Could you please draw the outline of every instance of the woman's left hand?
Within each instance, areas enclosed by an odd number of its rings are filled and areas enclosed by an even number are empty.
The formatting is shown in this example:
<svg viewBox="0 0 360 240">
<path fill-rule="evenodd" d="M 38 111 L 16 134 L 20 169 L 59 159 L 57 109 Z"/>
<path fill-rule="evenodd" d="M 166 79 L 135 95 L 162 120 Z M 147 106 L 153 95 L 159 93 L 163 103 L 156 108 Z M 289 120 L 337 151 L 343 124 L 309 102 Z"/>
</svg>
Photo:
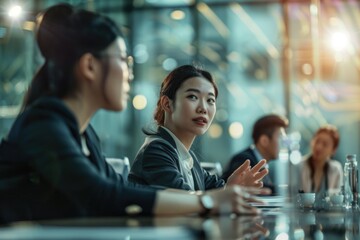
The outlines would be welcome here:
<svg viewBox="0 0 360 240">
<path fill-rule="evenodd" d="M 250 187 L 262 187 L 264 182 L 260 181 L 268 174 L 268 169 L 262 168 L 266 165 L 266 161 L 267 160 L 263 159 L 252 168 L 250 166 L 250 161 L 246 160 L 240 167 L 236 169 L 228 179 L 227 184 L 228 185 L 238 185 Z"/>
</svg>

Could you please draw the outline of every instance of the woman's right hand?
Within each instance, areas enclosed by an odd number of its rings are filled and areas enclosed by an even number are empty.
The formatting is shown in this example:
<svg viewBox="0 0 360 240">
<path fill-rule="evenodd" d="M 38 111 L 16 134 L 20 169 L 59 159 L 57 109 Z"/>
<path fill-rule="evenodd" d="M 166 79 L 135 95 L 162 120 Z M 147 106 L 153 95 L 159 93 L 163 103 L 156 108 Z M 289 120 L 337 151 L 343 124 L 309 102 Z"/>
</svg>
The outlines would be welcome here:
<svg viewBox="0 0 360 240">
<path fill-rule="evenodd" d="M 228 214 L 233 213 L 241 215 L 242 214 L 259 214 L 260 210 L 255 207 L 251 206 L 249 202 L 262 202 L 253 195 L 269 194 L 271 191 L 267 188 L 244 187 L 236 185 L 228 186 L 224 188 L 211 190 L 204 192 L 200 192 L 189 193 L 188 191 L 175 189 L 169 189 L 158 191 L 154 207 L 154 214 L 160 216 L 180 215 L 197 213 L 200 214 L 206 212 L 206 209 L 198 195 L 204 194 L 209 196 L 212 201 L 212 207 L 209 213 L 214 215 L 219 214 Z"/>
<path fill-rule="evenodd" d="M 271 193 L 270 189 L 264 188 L 242 187 L 236 185 L 232 185 L 234 186 L 229 186 L 223 189 L 218 189 L 207 191 L 203 194 L 209 195 L 212 199 L 214 203 L 214 207 L 210 213 L 211 214 L 218 214 L 233 213 L 242 215 L 243 214 L 258 214 L 261 212 L 258 208 L 251 206 L 249 202 L 263 202 L 253 195 L 266 194 Z"/>
</svg>

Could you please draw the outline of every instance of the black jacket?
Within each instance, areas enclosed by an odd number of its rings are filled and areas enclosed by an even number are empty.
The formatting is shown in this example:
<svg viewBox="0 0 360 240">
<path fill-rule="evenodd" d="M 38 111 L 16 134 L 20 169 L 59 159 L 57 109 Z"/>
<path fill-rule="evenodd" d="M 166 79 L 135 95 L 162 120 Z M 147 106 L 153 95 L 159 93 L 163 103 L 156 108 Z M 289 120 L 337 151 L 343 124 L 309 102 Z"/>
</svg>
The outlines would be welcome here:
<svg viewBox="0 0 360 240">
<path fill-rule="evenodd" d="M 182 189 L 187 190 L 191 190 L 191 188 L 185 181 L 183 176 L 180 171 L 179 158 L 177 153 L 176 144 L 172 137 L 162 128 L 158 128 L 158 132 L 154 135 L 159 138 L 142 147 L 139 151 L 132 165 L 128 179 L 130 181 L 136 183 L 148 185 L 158 185 L 170 188 Z M 214 175 L 211 175 L 201 167 L 199 162 L 194 153 L 191 150 L 190 153 L 194 161 L 192 172 L 195 190 L 205 190 L 223 187 L 225 183 L 223 180 Z"/>
<path fill-rule="evenodd" d="M 258 162 L 253 149 L 250 147 L 240 152 L 234 156 L 233 157 L 230 161 L 223 173 L 222 178 L 226 181 L 235 170 L 240 166 L 248 159 L 250 160 L 250 165 L 251 167 L 255 166 Z M 272 191 L 272 195 L 276 194 L 276 190 L 271 179 L 267 174 L 263 179 L 262 182 L 263 180 L 264 187 L 270 188 Z"/>
<path fill-rule="evenodd" d="M 0 146 L 0 221 L 29 220 L 72 217 L 100 216 L 127 215 L 126 207 L 130 205 L 139 205 L 141 214 L 152 214 L 155 196 L 155 189 L 139 189 L 135 186 L 131 186 L 107 164 L 101 152 L 99 139 L 90 125 L 84 134 L 90 154 L 87 158 L 82 151 L 79 129 L 75 117 L 60 99 L 49 97 L 45 97 L 38 100 L 17 117 L 7 138 L 3 140 Z"/>
</svg>

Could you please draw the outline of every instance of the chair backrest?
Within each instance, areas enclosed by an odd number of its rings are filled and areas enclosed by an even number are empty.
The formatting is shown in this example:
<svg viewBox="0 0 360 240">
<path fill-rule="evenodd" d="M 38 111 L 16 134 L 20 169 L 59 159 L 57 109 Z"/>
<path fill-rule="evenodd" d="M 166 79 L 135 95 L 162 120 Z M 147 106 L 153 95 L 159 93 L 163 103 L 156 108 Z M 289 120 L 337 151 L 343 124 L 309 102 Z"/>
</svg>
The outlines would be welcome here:
<svg viewBox="0 0 360 240">
<path fill-rule="evenodd" d="M 219 177 L 221 177 L 223 172 L 222 166 L 221 166 L 220 162 L 200 162 L 200 166 L 206 170 L 211 174 L 216 175 Z"/>
<path fill-rule="evenodd" d="M 124 159 L 118 158 L 106 158 L 106 161 L 114 168 L 115 172 L 119 173 L 120 174 L 127 180 L 130 169 L 130 165 L 129 160 L 127 157 L 122 158 Z"/>
</svg>

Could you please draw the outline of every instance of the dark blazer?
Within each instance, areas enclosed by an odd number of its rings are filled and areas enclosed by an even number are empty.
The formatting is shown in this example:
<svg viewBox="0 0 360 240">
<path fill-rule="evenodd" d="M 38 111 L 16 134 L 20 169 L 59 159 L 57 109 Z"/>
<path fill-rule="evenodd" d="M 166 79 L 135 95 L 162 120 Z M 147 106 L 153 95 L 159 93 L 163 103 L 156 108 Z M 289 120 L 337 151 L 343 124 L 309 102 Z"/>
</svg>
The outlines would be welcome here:
<svg viewBox="0 0 360 240">
<path fill-rule="evenodd" d="M 237 154 L 231 159 L 222 176 L 222 177 L 226 182 L 228 178 L 239 166 L 241 166 L 248 158 L 250 161 L 250 165 L 251 167 L 255 166 L 258 162 L 253 149 L 249 146 L 248 148 L 242 151 Z M 267 175 L 263 178 L 262 182 L 263 180 L 264 187 L 268 187 L 272 190 L 272 194 L 276 194 L 276 190 L 271 179 L 269 175 Z"/>
<path fill-rule="evenodd" d="M 107 164 L 102 154 L 98 137 L 90 125 L 86 130 L 84 136 L 90 153 L 89 157 L 85 156 L 82 151 L 79 129 L 76 118 L 60 99 L 49 97 L 45 97 L 38 100 L 18 116 L 12 127 L 7 139 L 3 140 L 0 147 L 0 221 L 33 220 L 41 219 L 98 216 L 127 215 L 126 208 L 131 205 L 138 205 L 141 213 L 147 215 L 152 213 L 156 192 L 152 189 L 139 189 L 133 184 L 129 184 Z"/>
<path fill-rule="evenodd" d="M 159 138 L 141 147 L 133 163 L 129 174 L 128 179 L 131 182 L 148 185 L 158 185 L 170 188 L 182 189 L 187 190 L 191 190 L 191 187 L 186 183 L 182 174 L 181 174 L 178 155 L 175 142 L 170 134 L 163 128 L 159 127 L 157 133 L 153 135 Z M 192 151 L 189 151 L 194 161 L 192 172 L 195 190 L 204 190 L 223 187 L 225 183 L 224 181 L 216 176 L 210 174 L 200 166 L 200 162 Z"/>
</svg>

